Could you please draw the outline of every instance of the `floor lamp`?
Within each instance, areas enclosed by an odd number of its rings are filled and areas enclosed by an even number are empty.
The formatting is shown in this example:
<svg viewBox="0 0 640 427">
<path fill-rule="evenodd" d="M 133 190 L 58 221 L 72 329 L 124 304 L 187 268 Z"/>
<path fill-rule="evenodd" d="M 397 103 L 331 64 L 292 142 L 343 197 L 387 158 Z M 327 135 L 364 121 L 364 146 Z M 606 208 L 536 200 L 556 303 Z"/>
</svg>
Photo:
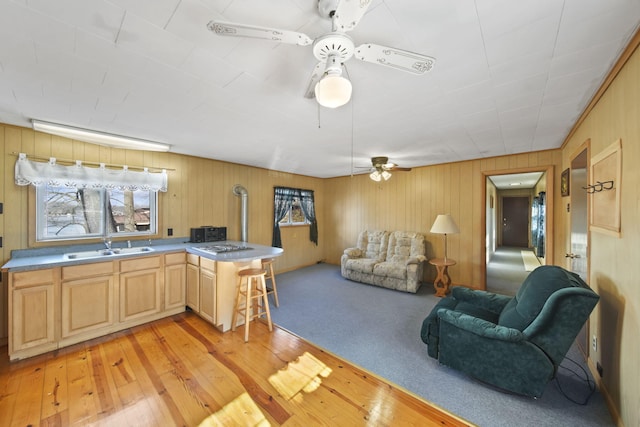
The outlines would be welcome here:
<svg viewBox="0 0 640 427">
<path fill-rule="evenodd" d="M 437 216 L 437 217 L 430 231 L 431 233 L 440 234 L 444 234 L 444 261 L 447 262 L 447 234 L 456 234 L 460 232 L 456 224 L 452 218 L 450 214 L 441 214 Z"/>
</svg>

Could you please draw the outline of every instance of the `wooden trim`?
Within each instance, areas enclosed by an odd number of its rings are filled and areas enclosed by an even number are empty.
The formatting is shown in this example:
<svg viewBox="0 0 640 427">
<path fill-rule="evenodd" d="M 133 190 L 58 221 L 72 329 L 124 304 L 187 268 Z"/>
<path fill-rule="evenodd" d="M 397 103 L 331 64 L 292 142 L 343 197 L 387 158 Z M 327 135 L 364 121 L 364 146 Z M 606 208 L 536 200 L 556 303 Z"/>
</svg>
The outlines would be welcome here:
<svg viewBox="0 0 640 427">
<path fill-rule="evenodd" d="M 594 95 L 591 100 L 575 123 L 563 142 L 560 149 L 564 149 L 584 121 L 597 104 L 604 94 L 608 89 L 640 44 L 640 30 L 639 28 L 631 39 L 627 46 L 618 59 L 596 93 Z"/>
</svg>

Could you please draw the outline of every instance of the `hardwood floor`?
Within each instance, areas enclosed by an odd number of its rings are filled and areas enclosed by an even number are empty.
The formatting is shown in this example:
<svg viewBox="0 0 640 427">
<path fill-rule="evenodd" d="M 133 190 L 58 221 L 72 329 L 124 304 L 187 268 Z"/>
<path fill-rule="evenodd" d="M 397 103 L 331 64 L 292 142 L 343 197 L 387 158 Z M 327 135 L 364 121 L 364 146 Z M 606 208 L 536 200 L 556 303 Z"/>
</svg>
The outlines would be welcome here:
<svg viewBox="0 0 640 427">
<path fill-rule="evenodd" d="M 271 334 L 262 322 L 251 322 L 249 343 L 243 343 L 243 326 L 235 332 L 221 333 L 194 314 L 187 312 L 98 339 L 25 360 L 9 363 L 6 346 L 0 349 L 0 426 L 75 425 L 195 426 L 200 425 L 261 425 L 306 426 L 325 425 L 338 426 L 373 425 L 466 426 L 470 424 L 321 349 L 278 327 Z"/>
</svg>

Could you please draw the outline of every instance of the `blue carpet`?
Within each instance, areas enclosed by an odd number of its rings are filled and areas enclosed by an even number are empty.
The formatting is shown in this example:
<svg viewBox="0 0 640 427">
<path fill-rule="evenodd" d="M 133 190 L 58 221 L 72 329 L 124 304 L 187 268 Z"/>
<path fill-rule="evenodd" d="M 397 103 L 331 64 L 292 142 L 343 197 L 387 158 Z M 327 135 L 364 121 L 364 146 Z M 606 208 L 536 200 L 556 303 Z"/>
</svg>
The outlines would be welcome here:
<svg viewBox="0 0 640 427">
<path fill-rule="evenodd" d="M 277 275 L 277 282 L 280 308 L 271 305 L 273 321 L 280 326 L 378 375 L 471 422 L 483 427 L 546 426 L 614 426 L 601 394 L 596 391 L 585 407 L 571 402 L 560 392 L 554 380 L 549 384 L 541 398 L 533 399 L 501 392 L 444 366 L 428 356 L 426 347 L 420 339 L 420 329 L 423 320 L 439 299 L 433 295 L 433 286 L 424 284 L 416 295 L 348 281 L 340 276 L 340 267 L 327 264 L 313 266 Z M 586 383 L 579 377 L 564 369 L 559 369 L 558 378 L 563 390 L 575 400 L 583 400 L 589 393 Z M 572 348 L 568 356 L 586 368 L 583 358 L 577 349 Z M 580 371 L 565 360 L 562 365 Z"/>
</svg>

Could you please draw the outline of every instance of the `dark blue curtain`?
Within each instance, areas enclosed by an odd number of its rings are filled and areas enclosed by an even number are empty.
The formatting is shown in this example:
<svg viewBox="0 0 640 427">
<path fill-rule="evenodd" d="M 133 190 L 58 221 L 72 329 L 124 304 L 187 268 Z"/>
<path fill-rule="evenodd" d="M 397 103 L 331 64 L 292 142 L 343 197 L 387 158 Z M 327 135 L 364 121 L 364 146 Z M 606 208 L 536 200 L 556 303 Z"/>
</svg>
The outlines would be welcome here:
<svg viewBox="0 0 640 427">
<path fill-rule="evenodd" d="M 279 222 L 284 218 L 291 207 L 294 197 L 298 195 L 298 190 L 284 187 L 274 187 L 274 221 L 272 241 L 272 246 L 275 247 L 282 248 L 281 236 Z"/>
<path fill-rule="evenodd" d="M 318 233 L 316 217 L 315 213 L 314 200 L 314 192 L 310 190 L 300 190 L 300 202 L 301 208 L 305 217 L 310 223 L 310 234 L 309 236 L 311 241 L 317 245 L 318 243 Z"/>
</svg>

